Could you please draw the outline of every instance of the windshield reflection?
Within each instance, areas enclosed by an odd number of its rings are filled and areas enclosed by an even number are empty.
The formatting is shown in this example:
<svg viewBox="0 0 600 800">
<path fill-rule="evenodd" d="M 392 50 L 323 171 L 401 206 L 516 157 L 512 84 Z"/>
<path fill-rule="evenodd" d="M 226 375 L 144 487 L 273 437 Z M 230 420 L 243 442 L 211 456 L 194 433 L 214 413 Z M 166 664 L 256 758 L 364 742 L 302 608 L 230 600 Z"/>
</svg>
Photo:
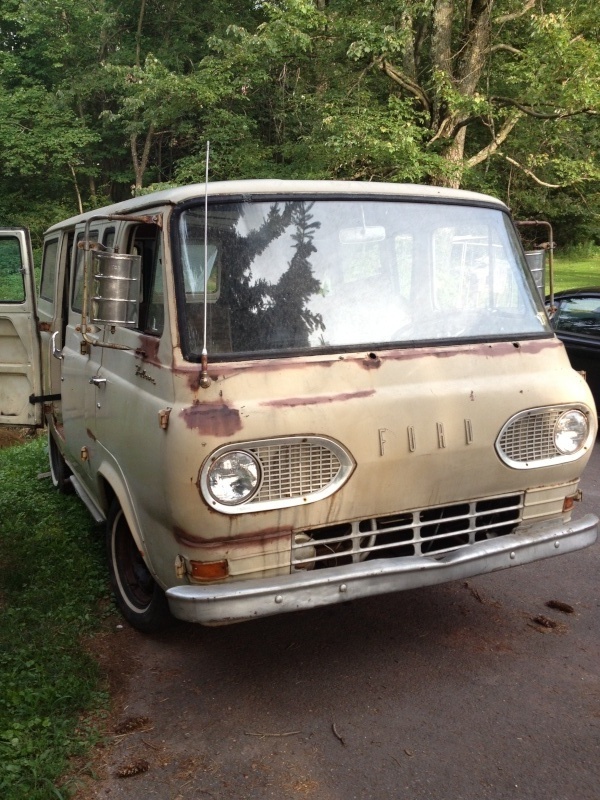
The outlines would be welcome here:
<svg viewBox="0 0 600 800">
<path fill-rule="evenodd" d="M 207 347 L 209 354 L 229 355 L 259 353 L 271 354 L 325 348 L 346 348 L 481 337 L 532 335 L 548 331 L 544 312 L 533 294 L 510 223 L 503 213 L 494 209 L 436 204 L 353 199 L 209 204 L 208 216 Z M 204 206 L 199 204 L 182 212 L 179 218 L 181 276 L 185 297 L 182 337 L 186 352 L 193 358 L 202 351 L 204 295 Z"/>
</svg>

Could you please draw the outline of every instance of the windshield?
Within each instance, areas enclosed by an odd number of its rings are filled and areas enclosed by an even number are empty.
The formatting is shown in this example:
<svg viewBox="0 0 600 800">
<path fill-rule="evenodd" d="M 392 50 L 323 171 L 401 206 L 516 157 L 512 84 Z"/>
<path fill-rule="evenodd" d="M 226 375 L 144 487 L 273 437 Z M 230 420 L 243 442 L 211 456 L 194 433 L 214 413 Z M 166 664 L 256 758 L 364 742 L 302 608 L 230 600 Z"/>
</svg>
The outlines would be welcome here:
<svg viewBox="0 0 600 800">
<path fill-rule="evenodd" d="M 371 199 L 308 200 L 213 203 L 208 206 L 207 349 L 210 355 L 266 354 L 320 348 L 349 349 L 475 338 L 513 337 L 543 334 L 549 330 L 545 314 L 535 293 L 509 218 L 499 210 L 483 207 Z M 185 300 L 182 327 L 183 351 L 192 359 L 202 352 L 204 329 L 204 204 L 182 210 L 179 219 L 180 282 Z"/>
</svg>

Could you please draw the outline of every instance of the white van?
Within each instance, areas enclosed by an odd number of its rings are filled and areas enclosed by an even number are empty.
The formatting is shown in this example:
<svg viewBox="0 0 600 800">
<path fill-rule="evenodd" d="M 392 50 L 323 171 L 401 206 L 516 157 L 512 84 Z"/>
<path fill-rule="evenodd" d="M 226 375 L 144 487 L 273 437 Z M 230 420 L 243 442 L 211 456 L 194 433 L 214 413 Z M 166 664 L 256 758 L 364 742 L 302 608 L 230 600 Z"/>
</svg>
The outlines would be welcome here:
<svg viewBox="0 0 600 800">
<path fill-rule="evenodd" d="M 125 618 L 140 630 L 153 631 L 173 616 L 206 624 L 220 624 L 469 577 L 586 547 L 596 540 L 598 521 L 594 515 L 571 519 L 579 481 L 596 437 L 597 421 L 591 394 L 550 327 L 507 207 L 489 196 L 432 187 L 345 182 L 256 180 L 193 185 L 147 195 L 72 218 L 51 227 L 45 235 L 40 288 L 36 305 L 30 246 L 24 229 L 2 229 L 0 238 L 0 423 L 47 426 L 52 479 L 60 491 L 75 489 L 97 520 L 106 521 L 108 558 L 114 591 Z"/>
</svg>

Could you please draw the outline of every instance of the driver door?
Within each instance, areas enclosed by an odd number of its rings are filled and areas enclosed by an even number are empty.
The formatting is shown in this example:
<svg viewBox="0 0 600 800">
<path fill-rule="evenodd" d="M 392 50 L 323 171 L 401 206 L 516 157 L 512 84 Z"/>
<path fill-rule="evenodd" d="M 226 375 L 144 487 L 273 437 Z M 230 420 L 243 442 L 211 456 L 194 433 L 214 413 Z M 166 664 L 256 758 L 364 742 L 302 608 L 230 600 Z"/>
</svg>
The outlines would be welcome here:
<svg viewBox="0 0 600 800">
<path fill-rule="evenodd" d="M 23 228 L 0 228 L 0 425 L 39 427 L 42 423 L 42 404 L 38 398 L 41 394 L 41 357 L 35 294 L 35 280 L 29 232 Z"/>
</svg>

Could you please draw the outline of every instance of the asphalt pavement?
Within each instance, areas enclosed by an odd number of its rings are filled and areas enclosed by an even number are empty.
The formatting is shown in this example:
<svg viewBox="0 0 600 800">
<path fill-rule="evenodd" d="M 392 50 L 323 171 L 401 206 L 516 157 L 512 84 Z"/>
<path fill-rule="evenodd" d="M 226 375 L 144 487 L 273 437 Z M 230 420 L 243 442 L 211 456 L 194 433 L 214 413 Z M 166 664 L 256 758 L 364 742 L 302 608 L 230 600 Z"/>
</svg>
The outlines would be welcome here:
<svg viewBox="0 0 600 800">
<path fill-rule="evenodd" d="M 598 800 L 600 796 L 600 543 L 584 551 L 461 582 L 211 630 L 181 623 L 162 637 L 148 637 L 124 627 L 106 632 L 105 660 L 120 652 L 125 692 L 120 696 L 111 735 L 96 765 L 98 777 L 88 784 L 85 797 L 178 800 L 209 798 L 224 800 L 314 798 L 318 800 L 470 800 L 528 798 L 535 800 Z M 597 446 L 583 481 L 584 499 L 575 513 L 600 512 L 600 450 Z"/>
</svg>

